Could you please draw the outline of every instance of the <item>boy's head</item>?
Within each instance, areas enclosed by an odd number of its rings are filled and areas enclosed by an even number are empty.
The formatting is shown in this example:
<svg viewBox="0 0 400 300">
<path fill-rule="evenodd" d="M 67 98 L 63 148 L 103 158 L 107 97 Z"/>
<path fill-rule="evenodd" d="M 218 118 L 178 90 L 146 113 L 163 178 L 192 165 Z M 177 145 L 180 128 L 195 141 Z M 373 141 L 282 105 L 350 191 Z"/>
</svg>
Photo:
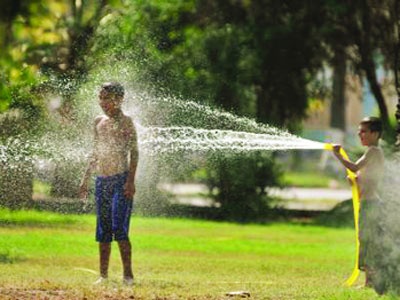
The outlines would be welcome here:
<svg viewBox="0 0 400 300">
<path fill-rule="evenodd" d="M 362 145 L 366 146 L 375 145 L 377 144 L 382 134 L 383 128 L 382 123 L 380 119 L 376 117 L 367 117 L 363 119 L 362 119 L 359 126 L 359 132 L 358 132 Z"/>
<path fill-rule="evenodd" d="M 124 95 L 124 90 L 123 86 L 119 83 L 115 82 L 107 82 L 102 85 L 99 94 L 99 103 L 101 107 L 107 116 L 114 116 L 120 113 L 122 103 Z"/>
</svg>

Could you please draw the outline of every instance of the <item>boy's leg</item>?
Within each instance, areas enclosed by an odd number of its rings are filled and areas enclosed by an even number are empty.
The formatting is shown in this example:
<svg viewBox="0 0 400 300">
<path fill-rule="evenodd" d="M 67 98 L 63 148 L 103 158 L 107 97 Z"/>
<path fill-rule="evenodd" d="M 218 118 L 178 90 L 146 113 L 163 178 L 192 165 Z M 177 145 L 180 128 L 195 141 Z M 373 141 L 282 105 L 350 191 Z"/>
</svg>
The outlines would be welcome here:
<svg viewBox="0 0 400 300">
<path fill-rule="evenodd" d="M 131 244 L 129 240 L 129 232 L 130 222 L 133 200 L 125 198 L 124 191 L 124 186 L 126 182 L 127 176 L 127 172 L 121 176 L 116 189 L 117 193 L 115 195 L 114 199 L 115 207 L 113 220 L 115 239 L 118 243 L 119 248 L 123 267 L 123 275 L 125 283 L 131 284 L 133 277 L 131 257 L 132 257 L 132 248 Z"/>
<path fill-rule="evenodd" d="M 123 271 L 124 283 L 130 285 L 133 283 L 133 276 L 131 259 L 132 255 L 132 249 L 131 244 L 129 240 L 129 229 L 133 200 L 125 198 L 124 191 L 124 187 L 128 173 L 125 173 L 120 175 L 116 184 L 115 193 L 113 199 L 113 203 L 114 207 L 113 212 L 113 227 L 114 237 L 118 244 L 120 252 L 123 267 Z"/>
<path fill-rule="evenodd" d="M 96 233 L 96 241 L 99 242 L 99 256 L 100 282 L 102 278 L 104 279 L 108 277 L 108 270 L 111 250 L 112 232 L 112 206 L 111 202 L 112 196 L 112 191 L 109 179 L 101 177 L 97 177 L 95 184 L 96 190 L 95 189 L 96 211 L 97 216 Z"/>
<path fill-rule="evenodd" d="M 100 260 L 100 276 L 103 278 L 107 278 L 108 276 L 108 270 L 110 257 L 111 249 L 111 243 L 104 243 L 100 242 L 99 244 Z"/>
<path fill-rule="evenodd" d="M 132 265 L 131 261 L 132 253 L 132 249 L 131 244 L 129 240 L 125 240 L 121 241 L 118 241 L 118 244 L 120 252 L 123 268 L 123 273 L 124 279 L 133 279 Z"/>
</svg>

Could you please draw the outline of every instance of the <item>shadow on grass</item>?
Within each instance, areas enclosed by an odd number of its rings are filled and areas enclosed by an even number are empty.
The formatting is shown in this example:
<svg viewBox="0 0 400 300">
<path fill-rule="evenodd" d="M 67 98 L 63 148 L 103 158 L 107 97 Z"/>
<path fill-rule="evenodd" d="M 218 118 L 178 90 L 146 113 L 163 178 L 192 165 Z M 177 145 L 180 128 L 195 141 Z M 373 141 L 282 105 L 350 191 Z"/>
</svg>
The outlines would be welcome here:
<svg viewBox="0 0 400 300">
<path fill-rule="evenodd" d="M 292 222 L 307 225 L 314 225 L 330 227 L 354 227 L 354 220 L 352 199 L 341 202 L 330 211 L 302 210 L 293 210 L 282 208 L 270 208 L 258 217 L 247 221 L 227 220 L 222 212 L 218 208 L 204 207 L 198 207 L 186 205 L 170 205 L 163 215 L 167 217 L 179 217 L 217 221 L 229 221 L 237 223 L 252 223 L 267 224 L 273 222 Z"/>
<path fill-rule="evenodd" d="M 162 216 L 167 217 L 197 219 L 203 220 L 218 221 L 238 223 L 244 224 L 251 223 L 266 224 L 276 222 L 291 222 L 308 224 L 312 224 L 326 212 L 309 210 L 291 210 L 283 208 L 268 208 L 257 216 L 249 217 L 243 220 L 239 220 L 235 218 L 229 218 L 221 208 L 211 207 L 202 207 L 179 204 L 171 204 L 159 214 L 154 214 L 154 216 Z"/>
<path fill-rule="evenodd" d="M 351 199 L 344 201 L 335 206 L 332 210 L 325 212 L 321 213 L 320 215 L 315 218 L 314 223 L 318 225 L 324 226 L 335 227 L 354 227 L 354 221 L 353 204 Z"/>
<path fill-rule="evenodd" d="M 19 262 L 25 260 L 23 257 L 17 255 L 10 252 L 10 250 L 0 250 L 0 264 L 11 264 Z"/>
<path fill-rule="evenodd" d="M 336 227 L 354 227 L 353 208 L 351 199 L 342 202 L 329 211 L 301 210 L 291 210 L 277 207 L 265 210 L 257 217 L 244 221 L 232 219 L 228 219 L 221 209 L 214 207 L 202 207 L 179 204 L 171 204 L 165 205 L 160 209 L 150 211 L 141 209 L 140 204 L 135 206 L 137 210 L 135 214 L 141 215 L 147 217 L 172 217 L 196 219 L 215 221 L 225 221 L 237 223 L 254 223 L 265 224 L 273 222 L 292 222 L 323 226 Z M 54 199 L 50 201 L 34 201 L 24 210 L 12 210 L 0 208 L 0 226 L 64 226 L 77 224 L 83 222 L 79 215 L 94 214 L 95 210 L 93 202 L 85 206 L 81 202 L 70 199 Z"/>
</svg>

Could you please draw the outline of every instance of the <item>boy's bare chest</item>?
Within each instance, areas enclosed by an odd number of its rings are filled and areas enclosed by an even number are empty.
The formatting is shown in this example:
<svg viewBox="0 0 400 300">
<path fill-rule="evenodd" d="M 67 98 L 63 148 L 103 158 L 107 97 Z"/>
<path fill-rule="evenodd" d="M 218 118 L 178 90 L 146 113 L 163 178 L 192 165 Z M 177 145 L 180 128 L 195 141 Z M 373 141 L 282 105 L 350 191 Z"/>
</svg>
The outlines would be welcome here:
<svg viewBox="0 0 400 300">
<path fill-rule="evenodd" d="M 115 122 L 108 120 L 106 120 L 98 124 L 97 128 L 98 136 L 99 140 L 106 143 L 120 142 L 127 142 L 131 140 L 133 133 L 132 127 L 128 126 L 127 122 Z"/>
</svg>

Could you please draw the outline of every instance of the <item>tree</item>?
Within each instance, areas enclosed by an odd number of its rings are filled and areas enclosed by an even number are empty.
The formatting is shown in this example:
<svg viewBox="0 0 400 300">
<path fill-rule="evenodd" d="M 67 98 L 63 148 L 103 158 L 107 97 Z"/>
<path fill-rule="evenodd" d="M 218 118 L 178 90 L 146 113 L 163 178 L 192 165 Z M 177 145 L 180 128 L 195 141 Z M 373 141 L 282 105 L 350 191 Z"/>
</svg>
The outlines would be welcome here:
<svg viewBox="0 0 400 300">
<path fill-rule="evenodd" d="M 333 72 L 332 98 L 331 113 L 331 127 L 342 130 L 343 132 L 346 130 L 345 113 L 345 89 L 346 65 L 347 60 L 346 55 L 344 49 L 337 49 L 335 52 L 334 59 L 332 60 Z"/>
<path fill-rule="evenodd" d="M 50 129 L 45 98 L 47 93 L 61 94 L 63 101 L 59 112 L 67 118 L 72 115 L 71 102 L 78 87 L 84 80 L 88 67 L 86 56 L 91 46 L 90 41 L 108 3 L 112 4 L 115 1 L 54 1 L 44 0 L 22 1 L 11 1 L 3 0 L 4 8 L 0 15 L 0 44 L 2 48 L 0 59 L 2 66 L 0 73 L 0 138 L 1 144 L 6 143 L 15 138 L 19 140 L 27 140 L 42 133 L 44 128 Z M 22 193 L 24 198 L 32 198 L 32 171 L 28 174 L 21 173 L 23 178 L 18 179 L 18 173 L 11 179 L 29 188 L 30 192 Z M 27 155 L 22 161 L 30 161 L 33 153 L 21 150 L 17 155 Z M 1 192 L 3 200 L 10 198 L 13 202 L 17 196 Z M 2 165 L 2 173 L 10 174 L 9 165 Z M 18 168 L 24 170 L 32 170 L 32 165 Z M 7 178 L 2 176 L 2 186 L 7 185 Z M 26 184 L 26 176 L 31 179 Z M 7 188 L 7 191 L 20 190 Z M 19 148 L 12 150 L 16 152 Z"/>
<path fill-rule="evenodd" d="M 284 2 L 268 1 L 234 2 L 220 1 L 176 1 L 173 6 L 167 1 L 139 1 L 131 5 L 120 17 L 115 16 L 104 28 L 100 28 L 100 37 L 98 41 L 102 46 L 110 45 L 108 54 L 115 57 L 127 52 L 135 52 L 130 57 L 139 59 L 144 58 L 143 68 L 148 79 L 162 91 L 180 95 L 180 99 L 188 99 L 211 104 L 236 114 L 248 116 L 262 122 L 295 130 L 305 114 L 308 102 L 307 85 L 320 67 L 322 60 L 318 58 L 324 54 L 325 49 L 321 45 L 317 28 L 322 21 L 312 3 L 297 3 L 290 5 Z M 252 163 L 247 164 L 247 158 L 243 157 L 242 171 L 236 174 L 238 180 L 247 184 L 240 189 L 250 190 L 252 182 L 241 177 L 251 172 Z M 222 185 L 220 189 L 224 202 L 234 206 L 235 198 L 222 192 Z M 259 158 L 261 164 L 268 162 L 269 168 L 273 165 L 271 156 Z M 127 35 L 125 40 L 121 42 L 118 33 L 123 29 Z M 179 117 L 168 124 L 182 125 L 182 117 Z M 190 125 L 207 123 L 206 118 L 201 122 L 195 122 Z M 218 176 L 225 174 L 221 168 Z M 275 176 L 272 171 L 265 176 Z M 217 183 L 226 182 L 223 177 Z M 206 126 L 217 126 L 217 122 Z M 229 177 L 233 186 L 233 178 Z"/>
<path fill-rule="evenodd" d="M 361 58 L 361 65 L 364 70 L 372 91 L 378 104 L 384 127 L 387 131 L 391 129 L 387 107 L 384 97 L 376 76 L 376 66 L 373 57 L 374 45 L 373 47 L 374 37 L 376 37 L 372 31 L 372 24 L 374 24 L 373 18 L 378 17 L 372 15 L 373 9 L 369 8 L 368 0 L 361 0 L 359 4 L 360 8 L 358 16 L 358 26 L 355 26 L 355 39 Z"/>
<path fill-rule="evenodd" d="M 383 55 L 385 62 L 385 66 L 393 70 L 394 54 L 393 52 L 395 40 L 394 28 L 397 21 L 393 15 L 394 7 L 396 1 L 390 0 L 379 1 L 371 0 L 361 0 L 349 2 L 343 0 L 327 1 L 324 8 L 327 14 L 324 25 L 327 30 L 325 35 L 323 35 L 323 39 L 328 46 L 335 54 L 335 65 L 338 65 L 338 53 L 347 53 L 348 49 L 352 50 L 352 55 L 347 55 L 348 60 L 342 55 L 341 61 L 345 60 L 350 63 L 361 73 L 365 74 L 378 105 L 381 118 L 383 122 L 385 130 L 392 134 L 392 128 L 389 119 L 387 105 L 383 95 L 382 89 L 378 81 L 376 74 L 377 65 L 375 57 L 377 53 Z M 390 134 L 387 136 L 390 141 Z"/>
</svg>

